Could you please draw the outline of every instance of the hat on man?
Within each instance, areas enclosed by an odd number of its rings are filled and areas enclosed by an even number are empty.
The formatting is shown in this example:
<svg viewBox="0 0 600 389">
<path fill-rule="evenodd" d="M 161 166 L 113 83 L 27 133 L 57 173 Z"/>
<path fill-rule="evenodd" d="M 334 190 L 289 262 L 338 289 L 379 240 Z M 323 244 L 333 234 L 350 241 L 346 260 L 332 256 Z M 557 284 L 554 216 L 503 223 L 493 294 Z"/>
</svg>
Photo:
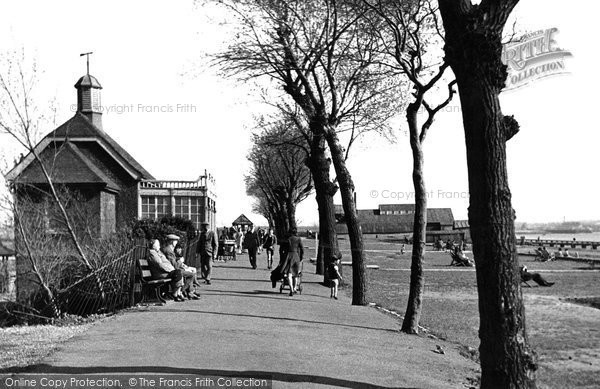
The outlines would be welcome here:
<svg viewBox="0 0 600 389">
<path fill-rule="evenodd" d="M 206 221 L 204 221 L 199 224 L 201 225 L 209 225 L 210 223 Z"/>
<path fill-rule="evenodd" d="M 165 237 L 169 240 L 178 240 L 181 238 L 177 235 L 173 234 L 169 234 Z"/>
</svg>

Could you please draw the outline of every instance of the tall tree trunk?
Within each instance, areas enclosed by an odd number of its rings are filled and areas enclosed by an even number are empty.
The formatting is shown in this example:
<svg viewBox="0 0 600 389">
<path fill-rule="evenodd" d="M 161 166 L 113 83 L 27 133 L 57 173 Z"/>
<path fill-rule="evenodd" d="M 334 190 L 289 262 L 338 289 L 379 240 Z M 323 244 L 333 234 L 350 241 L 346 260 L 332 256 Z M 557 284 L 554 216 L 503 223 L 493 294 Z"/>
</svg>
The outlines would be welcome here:
<svg viewBox="0 0 600 389">
<path fill-rule="evenodd" d="M 535 388 L 536 355 L 528 344 L 515 238 L 514 219 L 506 167 L 506 150 L 505 143 L 513 134 L 506 133 L 498 97 L 506 78 L 506 66 L 501 63 L 501 35 L 504 23 L 517 1 L 509 1 L 492 5 L 488 0 L 484 4 L 487 8 L 469 7 L 470 3 L 460 5 L 447 0 L 439 2 L 446 33 L 446 58 L 455 73 L 461 101 L 466 144 L 470 197 L 469 220 L 477 273 L 477 286 L 479 294 L 481 383 L 481 388 Z"/>
<path fill-rule="evenodd" d="M 463 117 L 467 147 L 470 198 L 469 217 L 474 256 L 476 262 L 480 320 L 480 355 L 482 370 L 482 387 L 523 388 L 534 387 L 535 354 L 528 345 L 525 322 L 525 313 L 520 282 L 514 223 L 514 217 L 506 168 L 506 148 L 498 96 L 485 80 L 472 80 L 462 83 L 458 81 L 460 97 L 463 102 Z"/>
<path fill-rule="evenodd" d="M 292 196 L 287 196 L 286 201 L 286 207 L 288 223 L 290 229 L 295 228 L 293 229 L 297 229 L 296 214 L 296 205 L 293 200 Z"/>
<path fill-rule="evenodd" d="M 427 200 L 425 183 L 423 173 L 424 160 L 422 146 L 417 125 L 417 112 L 421 103 L 411 103 L 407 109 L 407 119 L 410 135 L 410 141 L 413 157 L 413 171 L 412 175 L 415 193 L 415 210 L 413 226 L 413 242 L 410 279 L 409 296 L 406 311 L 401 330 L 406 333 L 417 334 L 420 320 L 423 291 L 424 287 L 423 272 L 423 263 L 426 240 L 427 210 Z"/>
<path fill-rule="evenodd" d="M 287 215 L 283 209 L 279 209 L 277 212 L 275 222 L 275 228 L 276 234 L 278 241 L 280 241 L 288 237 L 289 229 L 289 225 Z"/>
<path fill-rule="evenodd" d="M 325 140 L 322 135 L 313 135 L 310 146 L 310 150 L 311 154 L 308 159 L 307 163 L 312 175 L 315 188 L 315 195 L 318 207 L 319 221 L 319 244 L 316 270 L 316 274 L 324 275 L 324 284 L 329 282 L 328 275 L 325 270 L 334 252 L 338 250 L 338 245 L 337 234 L 335 228 L 336 223 L 334 202 L 333 197 L 337 191 L 337 186 L 330 179 L 330 160 L 327 158 Z"/>
<path fill-rule="evenodd" d="M 363 241 L 361 228 L 356 209 L 354 198 L 354 185 L 350 173 L 347 168 L 345 160 L 345 153 L 340 143 L 334 128 L 330 128 L 326 133 L 326 137 L 340 189 L 341 198 L 351 246 L 352 265 L 353 273 L 353 292 L 352 305 L 367 305 L 367 280 Z"/>
</svg>

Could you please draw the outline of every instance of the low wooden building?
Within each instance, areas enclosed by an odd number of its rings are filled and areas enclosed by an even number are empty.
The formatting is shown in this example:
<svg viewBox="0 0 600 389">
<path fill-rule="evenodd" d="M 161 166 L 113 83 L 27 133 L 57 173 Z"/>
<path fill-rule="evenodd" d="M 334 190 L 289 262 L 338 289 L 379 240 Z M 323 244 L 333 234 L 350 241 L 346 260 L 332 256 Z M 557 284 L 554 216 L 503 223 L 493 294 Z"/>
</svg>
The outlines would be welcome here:
<svg viewBox="0 0 600 389">
<path fill-rule="evenodd" d="M 214 230 L 216 223 L 216 198 L 214 177 L 206 172 L 193 181 L 157 180 L 104 130 L 102 122 L 101 86 L 97 79 L 87 73 L 74 84 L 77 91 L 77 110 L 74 116 L 49 133 L 35 146 L 34 151 L 23 157 L 5 177 L 11 186 L 17 206 L 22 208 L 20 212 L 25 217 L 33 218 L 33 208 L 48 232 L 60 236 L 66 233 L 64 220 L 56 210 L 56 204 L 49 195 L 48 176 L 60 191 L 77 232 L 84 232 L 93 237 L 107 236 L 130 226 L 133 221 L 144 218 L 159 219 L 164 216 L 179 216 L 191 220 L 198 230 L 202 221 L 207 221 Z M 18 274 L 29 271 L 27 266 L 18 264 Z M 146 146 L 160 148 L 160 144 Z M 40 164 L 34 154 L 39 155 Z"/>
<path fill-rule="evenodd" d="M 73 117 L 48 134 L 36 145 L 35 150 L 42 160 L 53 182 L 78 193 L 78 200 L 83 203 L 94 220 L 91 224 L 93 233 L 99 235 L 106 235 L 114 232 L 134 219 L 147 218 L 158 219 L 163 216 L 179 216 L 192 220 L 198 228 L 201 221 L 207 221 L 215 228 L 216 200 L 214 177 L 206 172 L 194 181 L 157 180 L 134 159 L 126 150 L 109 136 L 103 129 L 100 96 L 101 85 L 94 76 L 87 74 L 79 79 L 75 85 L 77 92 L 77 111 Z M 48 190 L 47 180 L 40 166 L 36 161 L 33 154 L 29 153 L 8 173 L 7 178 L 15 189 L 17 196 L 41 192 L 36 189 Z M 47 222 L 52 229 L 52 219 Z"/>
<path fill-rule="evenodd" d="M 357 210 L 359 220 L 361 224 L 362 232 L 366 234 L 382 234 L 411 233 L 413 229 L 415 206 L 414 204 L 382 204 L 376 209 Z M 454 217 L 450 208 L 428 208 L 428 214 L 427 231 L 444 231 L 452 233 L 454 224 Z M 343 209 L 341 205 L 336 205 L 336 229 L 338 233 L 343 234 L 347 233 Z"/>
<path fill-rule="evenodd" d="M 239 229 L 245 230 L 253 226 L 253 222 L 247 217 L 243 214 L 242 214 L 236 218 L 232 223 L 232 226 L 236 228 L 241 228 Z"/>
</svg>

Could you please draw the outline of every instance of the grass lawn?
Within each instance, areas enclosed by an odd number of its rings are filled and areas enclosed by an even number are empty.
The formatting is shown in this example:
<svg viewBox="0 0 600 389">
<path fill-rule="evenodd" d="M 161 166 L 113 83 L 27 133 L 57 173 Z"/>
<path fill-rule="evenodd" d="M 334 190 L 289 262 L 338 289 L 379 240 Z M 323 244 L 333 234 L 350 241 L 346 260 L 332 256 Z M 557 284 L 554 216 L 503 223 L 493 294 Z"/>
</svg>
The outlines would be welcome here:
<svg viewBox="0 0 600 389">
<path fill-rule="evenodd" d="M 547 280 L 557 282 L 553 287 L 523 287 L 526 310 L 527 326 L 530 342 L 538 353 L 540 362 L 539 382 L 544 386 L 552 388 L 586 387 L 593 388 L 600 387 L 600 309 L 592 307 L 600 301 L 600 267 L 593 268 L 585 263 L 570 261 L 534 262 L 532 257 L 521 257 L 521 261 L 532 271 L 540 272 Z M 425 290 L 420 324 L 438 337 L 475 349 L 479 346 L 478 331 L 479 322 L 477 300 L 476 277 L 474 268 L 460 268 L 448 266 L 451 260 L 449 254 L 440 252 L 427 252 L 424 265 L 425 273 Z M 368 270 L 369 284 L 369 300 L 403 315 L 406 308 L 410 273 L 410 251 L 400 255 L 400 244 L 387 239 L 377 239 L 373 236 L 366 236 L 367 264 L 380 266 L 379 270 Z M 344 261 L 350 261 L 349 241 L 340 240 Z M 344 280 L 351 282 L 351 266 L 344 266 Z M 347 288 L 346 293 L 351 294 L 351 288 Z"/>
<path fill-rule="evenodd" d="M 38 362 L 48 355 L 54 350 L 63 342 L 71 337 L 84 331 L 88 328 L 89 324 L 62 326 L 51 325 L 17 326 L 4 328 L 0 328 L 0 370 L 11 371 L 15 369 L 32 365 Z"/>
</svg>

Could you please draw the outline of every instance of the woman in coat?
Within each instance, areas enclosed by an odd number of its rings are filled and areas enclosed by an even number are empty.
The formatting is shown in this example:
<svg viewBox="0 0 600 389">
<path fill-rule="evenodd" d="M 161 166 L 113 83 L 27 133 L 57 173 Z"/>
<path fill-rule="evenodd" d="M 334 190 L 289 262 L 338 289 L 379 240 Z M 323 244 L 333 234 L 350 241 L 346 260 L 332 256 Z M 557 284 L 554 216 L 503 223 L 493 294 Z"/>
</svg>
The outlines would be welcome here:
<svg viewBox="0 0 600 389">
<path fill-rule="evenodd" d="M 297 230 L 293 227 L 290 231 L 290 235 L 288 241 L 287 253 L 286 258 L 281 267 L 281 273 L 287 277 L 290 288 L 290 296 L 297 292 L 297 278 L 300 272 L 301 266 L 301 261 L 303 260 L 304 250 L 302 240 L 301 238 L 297 236 Z"/>
</svg>

